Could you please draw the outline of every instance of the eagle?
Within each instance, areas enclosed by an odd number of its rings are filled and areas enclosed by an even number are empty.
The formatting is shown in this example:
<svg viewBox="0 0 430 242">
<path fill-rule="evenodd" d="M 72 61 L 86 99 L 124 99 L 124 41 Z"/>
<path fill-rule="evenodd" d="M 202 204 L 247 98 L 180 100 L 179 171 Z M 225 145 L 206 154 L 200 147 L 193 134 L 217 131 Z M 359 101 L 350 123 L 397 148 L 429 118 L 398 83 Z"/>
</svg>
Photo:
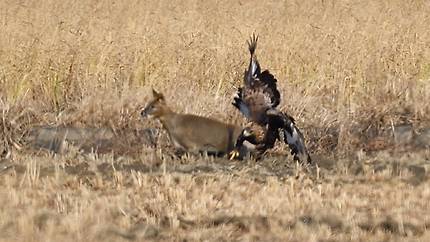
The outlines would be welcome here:
<svg viewBox="0 0 430 242">
<path fill-rule="evenodd" d="M 248 69 L 244 72 L 244 81 L 243 86 L 238 88 L 237 93 L 232 104 L 243 114 L 250 123 L 245 127 L 239 136 L 236 143 L 236 149 L 230 153 L 230 159 L 237 158 L 239 149 L 246 140 L 254 145 L 257 153 L 262 154 L 267 150 L 273 148 L 277 140 L 283 141 L 290 147 L 294 160 L 304 163 L 311 163 L 312 161 L 305 144 L 303 135 L 296 125 L 294 118 L 278 109 L 281 99 L 279 91 L 277 89 L 277 79 L 267 70 L 261 71 L 260 65 L 256 57 L 255 52 L 257 45 L 258 37 L 254 33 L 247 42 L 250 55 L 250 61 Z"/>
</svg>

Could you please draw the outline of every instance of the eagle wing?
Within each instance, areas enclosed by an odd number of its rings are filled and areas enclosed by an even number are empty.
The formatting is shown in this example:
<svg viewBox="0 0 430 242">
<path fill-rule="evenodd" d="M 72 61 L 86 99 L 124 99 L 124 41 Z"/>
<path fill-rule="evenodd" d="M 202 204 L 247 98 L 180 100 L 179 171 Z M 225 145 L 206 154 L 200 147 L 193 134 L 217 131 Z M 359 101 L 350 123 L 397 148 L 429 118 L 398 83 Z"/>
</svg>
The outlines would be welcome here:
<svg viewBox="0 0 430 242">
<path fill-rule="evenodd" d="M 240 110 L 241 113 L 248 119 L 261 125 L 267 124 L 267 118 L 266 111 L 277 107 L 280 102 L 280 95 L 276 85 L 277 81 L 273 75 L 267 70 L 261 72 L 261 68 L 255 54 L 255 52 L 257 45 L 258 36 L 253 35 L 248 42 L 248 45 L 251 57 L 249 66 L 244 75 L 244 86 L 238 89 L 237 95 L 234 99 L 233 105 Z"/>
<path fill-rule="evenodd" d="M 303 135 L 296 125 L 294 118 L 285 113 L 280 113 L 283 121 L 280 130 L 283 134 L 284 142 L 288 145 L 295 160 L 302 162 L 313 163 L 306 147 Z"/>
<path fill-rule="evenodd" d="M 261 72 L 261 68 L 255 54 L 258 37 L 253 35 L 248 42 L 249 51 L 251 56 L 249 66 L 244 75 L 244 86 L 238 89 L 237 95 L 234 99 L 233 105 L 249 120 L 263 130 L 251 126 L 247 127 L 248 135 L 241 134 L 235 146 L 239 146 L 246 140 L 257 145 L 259 151 L 263 152 L 268 149 L 272 148 L 277 140 L 281 140 L 280 133 L 282 133 L 284 142 L 288 145 L 295 160 L 302 162 L 306 162 L 310 163 L 311 159 L 305 145 L 303 135 L 297 127 L 293 118 L 287 114 L 276 109 L 280 102 L 280 94 L 277 88 L 277 79 L 267 70 Z"/>
</svg>

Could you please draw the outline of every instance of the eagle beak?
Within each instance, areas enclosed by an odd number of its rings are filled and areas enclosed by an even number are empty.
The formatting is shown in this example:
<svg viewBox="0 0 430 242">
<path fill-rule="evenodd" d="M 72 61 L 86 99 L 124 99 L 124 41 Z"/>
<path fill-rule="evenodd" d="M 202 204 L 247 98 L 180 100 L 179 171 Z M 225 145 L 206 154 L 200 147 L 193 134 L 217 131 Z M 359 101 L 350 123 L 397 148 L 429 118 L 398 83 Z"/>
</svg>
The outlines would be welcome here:
<svg viewBox="0 0 430 242">
<path fill-rule="evenodd" d="M 238 150 L 235 149 L 229 153 L 229 160 L 232 160 L 238 158 L 240 154 Z"/>
</svg>

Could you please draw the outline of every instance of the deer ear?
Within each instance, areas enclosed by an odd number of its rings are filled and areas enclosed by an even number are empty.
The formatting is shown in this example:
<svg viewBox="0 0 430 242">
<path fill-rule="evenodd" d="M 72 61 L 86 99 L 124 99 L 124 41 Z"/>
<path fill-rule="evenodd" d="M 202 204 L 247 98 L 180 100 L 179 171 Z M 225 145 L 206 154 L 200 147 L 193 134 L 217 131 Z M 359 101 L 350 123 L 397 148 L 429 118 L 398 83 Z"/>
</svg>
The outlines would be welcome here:
<svg viewBox="0 0 430 242">
<path fill-rule="evenodd" d="M 152 89 L 153 97 L 157 99 L 163 99 L 164 101 L 164 97 L 163 94 L 159 93 L 156 91 L 154 90 L 156 89 Z"/>
<path fill-rule="evenodd" d="M 159 94 L 156 92 L 154 88 L 152 88 L 152 92 L 154 99 L 156 96 L 157 98 Z"/>
</svg>

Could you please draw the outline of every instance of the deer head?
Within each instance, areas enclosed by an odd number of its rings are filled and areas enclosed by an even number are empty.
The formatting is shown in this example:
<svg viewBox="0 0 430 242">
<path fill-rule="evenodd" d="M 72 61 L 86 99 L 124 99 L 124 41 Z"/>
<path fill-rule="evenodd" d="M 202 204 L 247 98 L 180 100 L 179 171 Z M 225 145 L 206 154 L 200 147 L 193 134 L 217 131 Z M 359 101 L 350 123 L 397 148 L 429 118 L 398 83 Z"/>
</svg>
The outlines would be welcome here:
<svg viewBox="0 0 430 242">
<path fill-rule="evenodd" d="M 152 91 L 153 97 L 146 107 L 142 110 L 141 114 L 142 118 L 159 118 L 171 110 L 168 108 L 164 97 L 163 94 L 159 93 L 153 89 Z"/>
</svg>

